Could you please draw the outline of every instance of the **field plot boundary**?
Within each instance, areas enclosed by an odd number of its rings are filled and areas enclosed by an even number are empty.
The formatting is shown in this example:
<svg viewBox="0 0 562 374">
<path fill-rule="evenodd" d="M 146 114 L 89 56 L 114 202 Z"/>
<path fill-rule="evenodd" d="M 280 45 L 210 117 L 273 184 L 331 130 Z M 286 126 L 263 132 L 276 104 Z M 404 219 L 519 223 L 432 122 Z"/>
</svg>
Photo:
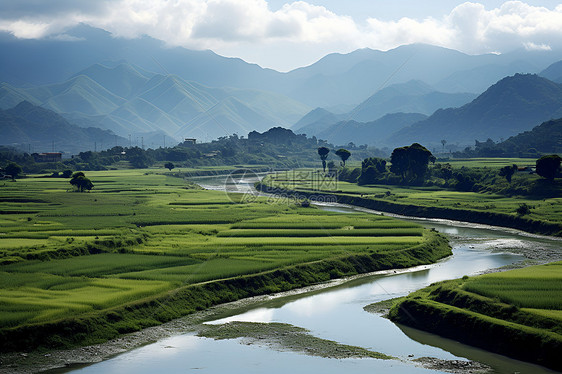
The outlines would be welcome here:
<svg viewBox="0 0 562 374">
<path fill-rule="evenodd" d="M 350 194 L 340 193 L 329 193 L 321 191 L 310 192 L 299 190 L 293 190 L 270 186 L 263 183 L 258 183 L 257 188 L 264 192 L 274 194 L 298 196 L 320 201 L 326 201 L 329 197 L 336 198 L 338 203 L 352 205 L 364 208 L 401 215 L 415 217 L 444 219 L 511 228 L 535 234 L 549 235 L 562 237 L 562 224 L 531 219 L 507 214 L 472 210 L 457 208 L 430 207 L 417 205 L 396 203 L 382 200 L 376 198 L 355 196 Z"/>
<path fill-rule="evenodd" d="M 434 232 L 428 232 L 428 238 L 422 244 L 397 251 L 347 256 L 295 265 L 256 274 L 242 276 L 190 285 L 171 290 L 162 295 L 154 296 L 102 311 L 85 314 L 48 323 L 29 325 L 0 330 L 0 350 L 5 351 L 27 350 L 39 347 L 60 348 L 97 343 L 114 338 L 121 334 L 135 331 L 169 321 L 212 306 L 249 297 L 292 290 L 347 276 L 395 268 L 403 268 L 432 263 L 451 254 L 450 246 L 444 237 Z"/>
</svg>

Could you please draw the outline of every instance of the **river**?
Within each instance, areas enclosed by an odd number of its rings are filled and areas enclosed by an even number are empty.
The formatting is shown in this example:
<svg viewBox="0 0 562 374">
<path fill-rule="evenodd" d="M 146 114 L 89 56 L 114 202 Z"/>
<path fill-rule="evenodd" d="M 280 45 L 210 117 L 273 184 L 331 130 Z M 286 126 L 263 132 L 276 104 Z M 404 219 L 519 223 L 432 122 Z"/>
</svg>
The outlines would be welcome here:
<svg viewBox="0 0 562 374">
<path fill-rule="evenodd" d="M 414 358 L 431 357 L 443 360 L 474 360 L 490 366 L 493 373 L 553 373 L 550 370 L 487 352 L 427 333 L 395 324 L 381 316 L 364 311 L 365 305 L 404 295 L 437 281 L 477 274 L 501 267 L 519 263 L 529 254 L 547 253 L 550 260 L 560 259 L 560 240 L 530 235 L 512 230 L 479 226 L 465 223 L 409 218 L 426 227 L 433 228 L 449 236 L 454 255 L 435 264 L 402 271 L 368 275 L 333 283 L 322 289 L 287 296 L 265 298 L 237 309 L 232 309 L 205 323 L 222 324 L 232 321 L 267 322 L 281 322 L 308 329 L 311 335 L 345 344 L 362 347 L 396 357 L 398 360 L 321 358 L 276 348 L 267 343 L 251 342 L 246 339 L 220 340 L 198 337 L 193 333 L 179 334 L 122 354 L 105 361 L 72 371 L 74 373 L 230 373 L 294 373 L 440 373 L 445 372 L 422 367 Z M 195 179 L 206 188 L 223 189 L 224 179 L 219 177 Z M 360 209 L 336 204 L 325 204 L 320 208 L 354 215 Z M 244 182 L 249 189 L 255 179 L 249 179 Z"/>
</svg>

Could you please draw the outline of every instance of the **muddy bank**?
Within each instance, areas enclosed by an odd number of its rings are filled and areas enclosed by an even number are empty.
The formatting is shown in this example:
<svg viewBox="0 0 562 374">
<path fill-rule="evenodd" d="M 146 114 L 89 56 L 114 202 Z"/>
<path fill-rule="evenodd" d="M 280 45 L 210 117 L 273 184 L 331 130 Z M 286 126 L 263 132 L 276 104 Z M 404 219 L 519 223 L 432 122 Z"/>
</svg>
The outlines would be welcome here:
<svg viewBox="0 0 562 374">
<path fill-rule="evenodd" d="M 489 366 L 474 361 L 454 360 L 444 360 L 432 357 L 422 357 L 412 360 L 427 369 L 442 371 L 457 374 L 463 374 L 467 373 L 476 374 L 484 374 L 493 372 Z"/>
<path fill-rule="evenodd" d="M 403 268 L 433 263 L 452 254 L 451 249 L 446 238 L 436 232 L 426 231 L 424 240 L 421 244 L 399 251 L 347 256 L 343 258 L 334 258 L 291 266 L 262 273 L 185 286 L 154 297 L 149 298 L 111 309 L 69 318 L 54 322 L 0 330 L 0 350 L 5 352 L 46 348 L 68 348 L 107 341 L 120 335 L 160 324 L 214 306 L 250 297 L 292 290 L 328 281 L 334 278 L 368 273 L 379 270 Z"/>
<path fill-rule="evenodd" d="M 361 347 L 347 345 L 338 343 L 334 341 L 318 338 L 310 335 L 306 329 L 282 323 L 263 323 L 241 322 L 231 322 L 223 325 L 206 325 L 202 326 L 198 333 L 198 336 L 216 339 L 229 339 L 244 338 L 243 342 L 246 344 L 255 344 L 266 345 L 274 349 L 284 351 L 288 350 L 313 356 L 342 359 L 347 358 L 362 358 L 393 359 L 395 358 L 378 352 L 371 351 Z"/>
<path fill-rule="evenodd" d="M 290 297 L 334 287 L 352 280 L 370 276 L 412 272 L 420 269 L 415 267 L 401 270 L 386 270 L 337 279 L 306 287 L 279 293 L 252 297 L 208 308 L 157 326 L 146 328 L 140 331 L 122 335 L 106 342 L 72 349 L 58 350 L 38 350 L 30 352 L 20 352 L 0 353 L 0 366 L 3 374 L 27 374 L 50 370 L 82 367 L 109 359 L 115 356 L 163 339 L 187 333 L 196 333 L 200 327 L 202 323 L 238 314 L 252 308 L 257 304 L 276 299 Z"/>
</svg>

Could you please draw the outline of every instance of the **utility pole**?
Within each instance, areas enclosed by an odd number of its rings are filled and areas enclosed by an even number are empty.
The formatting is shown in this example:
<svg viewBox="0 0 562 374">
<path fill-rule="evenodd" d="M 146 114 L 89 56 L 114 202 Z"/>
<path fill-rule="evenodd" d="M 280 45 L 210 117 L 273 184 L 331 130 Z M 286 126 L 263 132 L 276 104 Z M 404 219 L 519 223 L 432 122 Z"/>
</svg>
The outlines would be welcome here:
<svg viewBox="0 0 562 374">
<path fill-rule="evenodd" d="M 141 137 L 141 147 L 144 151 L 144 137 Z"/>
</svg>

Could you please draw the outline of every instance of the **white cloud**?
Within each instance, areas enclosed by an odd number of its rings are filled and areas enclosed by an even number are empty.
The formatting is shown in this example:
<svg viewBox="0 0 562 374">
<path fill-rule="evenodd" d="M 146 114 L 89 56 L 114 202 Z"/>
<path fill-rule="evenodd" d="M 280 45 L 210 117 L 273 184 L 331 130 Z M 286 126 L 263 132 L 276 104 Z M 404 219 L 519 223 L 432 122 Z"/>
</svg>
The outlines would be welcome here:
<svg viewBox="0 0 562 374">
<path fill-rule="evenodd" d="M 320 53 L 345 52 L 364 47 L 386 50 L 403 44 L 421 42 L 457 49 L 467 53 L 503 52 L 516 48 L 543 49 L 562 47 L 562 5 L 550 9 L 538 6 L 532 6 L 520 1 L 507 1 L 497 8 L 487 9 L 480 3 L 466 2 L 455 7 L 449 14 L 420 19 L 404 18 L 389 21 L 376 18 L 355 19 L 334 13 L 325 7 L 299 1 L 288 3 L 276 10 L 270 9 L 266 0 L 56 0 L 49 1 L 19 0 L 15 2 L 0 2 L 0 30 L 11 32 L 18 38 L 39 38 L 63 33 L 68 28 L 81 22 L 105 29 L 116 36 L 130 38 L 146 35 L 165 41 L 169 44 L 201 49 L 209 49 L 233 55 L 249 59 L 272 67 L 276 62 L 264 55 L 278 46 L 283 48 L 283 55 L 291 55 L 291 44 L 299 54 L 310 50 L 308 59 L 317 59 Z M 301 64 L 304 57 L 299 55 Z"/>
<path fill-rule="evenodd" d="M 532 50 L 549 51 L 553 49 L 548 45 L 546 44 L 537 44 L 530 42 L 525 42 L 524 45 L 525 49 L 530 50 Z"/>
</svg>

